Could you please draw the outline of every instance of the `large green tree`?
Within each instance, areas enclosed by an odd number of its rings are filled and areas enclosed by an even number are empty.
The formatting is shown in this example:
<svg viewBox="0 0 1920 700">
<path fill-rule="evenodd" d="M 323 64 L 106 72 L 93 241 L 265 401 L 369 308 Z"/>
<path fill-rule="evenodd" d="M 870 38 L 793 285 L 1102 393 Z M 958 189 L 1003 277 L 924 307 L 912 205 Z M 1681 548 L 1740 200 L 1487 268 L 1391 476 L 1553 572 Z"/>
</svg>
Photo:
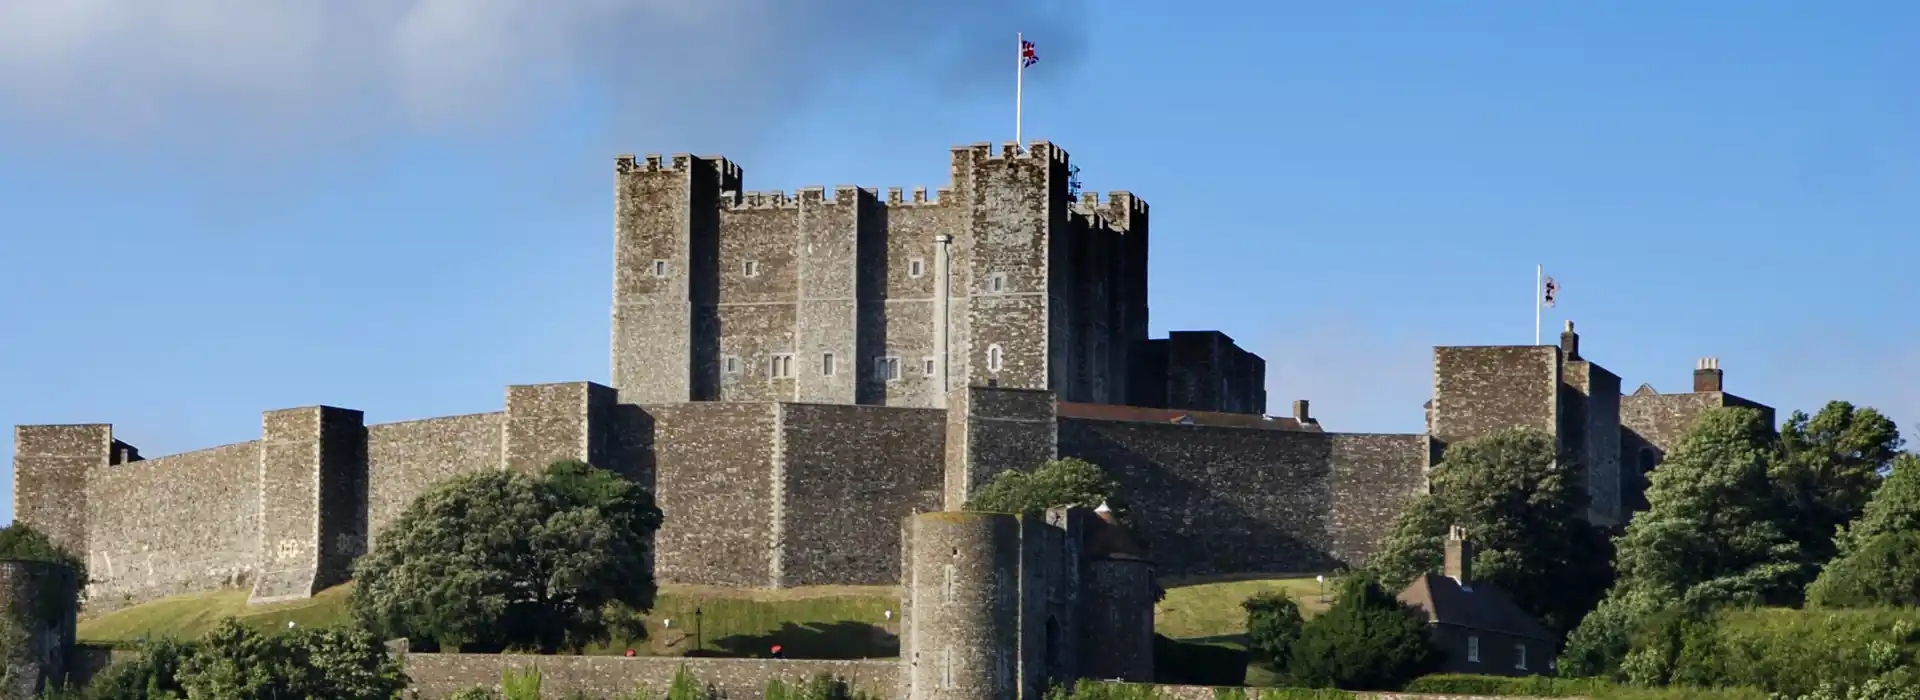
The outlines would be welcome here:
<svg viewBox="0 0 1920 700">
<path fill-rule="evenodd" d="M 663 519 L 650 493 L 629 479 L 579 462 L 557 462 L 539 476 L 492 470 L 459 476 L 418 497 L 380 536 L 376 548 L 357 563 L 352 608 L 366 627 L 387 637 L 406 637 L 477 650 L 514 649 L 548 651 L 577 648 L 607 638 L 609 626 L 627 611 L 650 609 L 656 589 L 645 561 L 650 538 Z"/>
<path fill-rule="evenodd" d="M 1352 690 L 1390 690 L 1402 688 L 1410 680 L 1430 670 L 1441 654 L 1430 638 L 1425 619 L 1419 612 L 1399 601 L 1370 576 L 1362 573 L 1342 578 L 1336 604 L 1304 625 L 1297 639 L 1292 642 L 1286 674 L 1290 683 L 1311 687 L 1331 687 Z"/>
<path fill-rule="evenodd" d="M 1845 401 L 1832 401 L 1811 416 L 1796 410 L 1780 428 L 1780 453 L 1770 475 L 1790 511 L 1784 522 L 1801 549 L 1805 576 L 1809 577 L 1836 554 L 1835 532 L 1861 515 L 1903 442 L 1894 422 L 1871 407 L 1857 407 Z"/>
<path fill-rule="evenodd" d="M 1863 510 L 1863 515 L 1837 537 L 1839 556 L 1829 562 L 1808 590 L 1808 601 L 1825 606 L 1920 605 L 1920 457 L 1908 453 L 1892 460 L 1890 472 Z"/>
<path fill-rule="evenodd" d="M 1676 607 L 1696 610 L 1727 603 L 1776 604 L 1798 600 L 1804 554 L 1787 523 L 1793 511 L 1769 474 L 1780 454 L 1776 435 L 1757 409 L 1726 407 L 1702 412 L 1661 466 L 1650 475 L 1647 510 L 1636 515 L 1615 545 L 1615 583 L 1597 609 L 1583 619 L 1568 641 L 1561 661 L 1564 673 L 1584 674 L 1616 673 L 1639 624 L 1653 613 Z"/>
<path fill-rule="evenodd" d="M 1118 520 L 1133 526 L 1129 509 L 1120 497 L 1118 483 L 1095 464 L 1075 458 L 1050 460 L 1031 471 L 1008 470 L 997 475 L 974 494 L 966 504 L 968 510 L 992 512 L 1031 514 L 1062 506 L 1096 507 L 1105 503 Z"/>
<path fill-rule="evenodd" d="M 85 564 L 81 558 L 54 543 L 44 534 L 27 524 L 16 521 L 4 527 L 0 527 L 0 559 L 45 562 L 61 564 L 74 569 L 82 592 L 89 581 Z"/>
<path fill-rule="evenodd" d="M 392 700 L 400 697 L 408 684 L 406 674 L 377 638 L 365 631 L 336 628 L 303 628 L 288 634 L 264 634 L 250 630 L 229 617 L 217 625 L 179 663 L 174 678 L 189 700 L 279 700 L 285 698 L 325 698 L 343 700 Z"/>
<path fill-rule="evenodd" d="M 1443 461 L 1430 471 L 1430 493 L 1419 497 L 1398 518 L 1367 566 L 1391 590 L 1403 587 L 1422 574 L 1440 570 L 1445 538 L 1451 526 L 1461 526 L 1478 548 L 1473 564 L 1474 577 L 1505 589 L 1517 603 L 1552 629 L 1567 631 L 1595 604 L 1610 582 L 1606 533 L 1583 519 L 1588 499 L 1583 468 L 1575 461 L 1557 454 L 1553 437 L 1535 429 L 1513 428 L 1448 445 Z"/>
</svg>

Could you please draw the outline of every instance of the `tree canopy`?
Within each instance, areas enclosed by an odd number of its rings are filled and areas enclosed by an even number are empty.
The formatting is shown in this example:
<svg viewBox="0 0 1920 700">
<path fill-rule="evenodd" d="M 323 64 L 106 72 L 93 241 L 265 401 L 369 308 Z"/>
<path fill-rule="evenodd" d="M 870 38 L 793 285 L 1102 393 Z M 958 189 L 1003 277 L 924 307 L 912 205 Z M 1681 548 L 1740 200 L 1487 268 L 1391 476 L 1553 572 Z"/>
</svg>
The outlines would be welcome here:
<svg viewBox="0 0 1920 700">
<path fill-rule="evenodd" d="M 1430 638 L 1426 622 L 1419 612 L 1397 600 L 1369 575 L 1356 574 L 1340 580 L 1339 596 L 1334 605 L 1305 624 L 1291 646 L 1286 675 L 1291 683 L 1309 687 L 1332 687 L 1350 690 L 1395 690 L 1430 669 L 1442 656 Z"/>
<path fill-rule="evenodd" d="M 966 505 L 968 510 L 994 512 L 1032 514 L 1063 506 L 1096 507 L 1105 503 L 1122 524 L 1133 525 L 1130 510 L 1120 497 L 1118 483 L 1095 464 L 1074 457 L 1048 461 L 1032 471 L 1008 470 L 997 475 L 973 495 Z"/>
<path fill-rule="evenodd" d="M 0 559 L 57 563 L 70 567 L 75 571 L 78 584 L 83 590 L 89 581 L 85 563 L 81 558 L 56 545 L 44 534 L 27 524 L 16 521 L 4 527 L 0 527 Z"/>
<path fill-rule="evenodd" d="M 1789 512 L 1784 522 L 1802 551 L 1803 575 L 1809 576 L 1836 554 L 1835 531 L 1860 517 L 1903 443 L 1894 422 L 1871 407 L 1857 407 L 1845 401 L 1832 401 L 1812 416 L 1795 411 L 1780 428 L 1780 453 L 1771 474 Z"/>
<path fill-rule="evenodd" d="M 1369 559 L 1368 568 L 1391 590 L 1399 590 L 1423 573 L 1436 572 L 1441 568 L 1445 537 L 1451 526 L 1461 526 L 1478 549 L 1473 562 L 1474 577 L 1506 590 L 1520 607 L 1541 620 L 1549 629 L 1568 630 L 1598 599 L 1610 581 L 1606 534 L 1584 520 L 1587 497 L 1584 469 L 1576 462 L 1557 454 L 1553 437 L 1536 429 L 1514 428 L 1448 445 L 1443 461 L 1430 471 L 1430 493 L 1419 497 L 1399 516 L 1378 551 Z"/>
<path fill-rule="evenodd" d="M 1824 606 L 1920 605 L 1920 458 L 1908 453 L 1893 460 L 1889 474 L 1863 509 L 1863 515 L 1837 537 L 1839 556 L 1828 563 L 1808 590 L 1808 601 Z"/>
<path fill-rule="evenodd" d="M 383 636 L 415 638 L 477 650 L 514 649 L 548 651 L 578 648 L 607 637 L 611 612 L 650 609 L 656 589 L 646 562 L 648 542 L 663 518 L 650 493 L 628 479 L 577 461 L 556 462 L 538 476 L 509 471 L 486 471 L 455 477 L 419 497 L 383 532 L 374 549 L 357 563 L 352 608 L 362 624 Z"/>
</svg>

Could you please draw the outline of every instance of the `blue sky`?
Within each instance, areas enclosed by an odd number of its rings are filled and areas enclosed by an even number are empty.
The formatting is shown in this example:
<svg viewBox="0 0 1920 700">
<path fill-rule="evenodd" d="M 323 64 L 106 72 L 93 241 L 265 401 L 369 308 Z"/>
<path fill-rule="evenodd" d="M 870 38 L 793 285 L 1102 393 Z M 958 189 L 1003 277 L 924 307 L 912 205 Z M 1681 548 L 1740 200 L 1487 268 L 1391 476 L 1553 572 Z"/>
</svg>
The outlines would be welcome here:
<svg viewBox="0 0 1920 700">
<path fill-rule="evenodd" d="M 1043 58 L 1028 74 L 1025 133 L 1067 148 L 1091 190 L 1130 189 L 1153 205 L 1153 330 L 1219 328 L 1267 358 L 1271 410 L 1305 397 L 1332 430 L 1417 432 L 1431 380 L 1431 345 L 1531 343 L 1534 264 L 1561 281 L 1561 305 L 1546 314 L 1547 338 L 1568 318 L 1580 324 L 1585 354 L 1637 384 L 1686 391 L 1695 357 L 1719 356 L 1731 391 L 1790 410 L 1841 398 L 1887 410 L 1908 431 L 1920 424 L 1920 284 L 1912 273 L 1920 208 L 1920 97 L 1913 80 L 1920 7 L 1909 3 L 1697 2 L 1026 2 L 987 0 L 961 6 L 795 0 L 597 2 L 536 10 L 533 0 L 464 4 L 441 0 L 283 3 L 0 0 L 0 424 L 108 422 L 152 457 L 258 437 L 260 411 L 320 403 L 363 409 L 374 422 L 500 409 L 506 384 L 607 379 L 613 154 L 685 151 L 726 154 L 745 167 L 748 188 L 942 185 L 950 145 L 1012 139 L 1014 31 L 1026 31 Z"/>
</svg>

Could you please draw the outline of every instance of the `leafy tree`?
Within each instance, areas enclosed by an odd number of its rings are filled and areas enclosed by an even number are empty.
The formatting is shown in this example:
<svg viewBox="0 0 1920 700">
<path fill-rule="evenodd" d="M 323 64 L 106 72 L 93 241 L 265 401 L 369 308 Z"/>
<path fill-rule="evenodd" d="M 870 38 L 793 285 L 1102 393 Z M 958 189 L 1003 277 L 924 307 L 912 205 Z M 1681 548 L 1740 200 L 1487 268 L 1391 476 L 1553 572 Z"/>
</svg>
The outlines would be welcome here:
<svg viewBox="0 0 1920 700">
<path fill-rule="evenodd" d="M 1301 635 L 1304 623 L 1298 604 L 1284 592 L 1267 592 L 1251 597 L 1241 604 L 1247 615 L 1247 627 L 1250 640 L 1249 647 L 1273 669 L 1283 671 L 1289 666 L 1292 648 Z"/>
<path fill-rule="evenodd" d="M 1836 554 L 1834 535 L 1837 529 L 1860 516 L 1903 443 L 1894 422 L 1872 408 L 1856 407 L 1844 401 L 1832 401 L 1811 417 L 1797 410 L 1780 429 L 1781 456 L 1770 474 L 1791 512 L 1784 521 L 1800 547 L 1809 576 Z"/>
<path fill-rule="evenodd" d="M 1119 497 L 1119 484 L 1095 464 L 1074 458 L 1052 460 L 1031 471 L 1008 470 L 997 475 L 972 496 L 966 506 L 968 510 L 992 512 L 1031 514 L 1062 506 L 1096 507 L 1105 503 L 1117 520 L 1130 527 L 1134 525 L 1129 510 Z"/>
<path fill-rule="evenodd" d="M 1775 490 L 1768 471 L 1777 454 L 1771 429 L 1757 410 L 1745 408 L 1716 408 L 1702 414 L 1663 464 L 1653 472 L 1648 493 L 1649 509 L 1636 517 L 1616 545 L 1619 585 L 1687 603 L 1791 603 L 1799 596 L 1793 581 L 1800 567 L 1802 551 L 1785 524 L 1792 511 Z"/>
<path fill-rule="evenodd" d="M 363 631 L 334 628 L 306 628 L 288 634 L 270 635 L 254 632 L 228 617 L 202 638 L 192 653 L 182 660 L 175 675 L 189 700 L 277 700 L 281 698 L 326 698 L 342 700 L 391 700 L 400 696 L 408 681 L 403 671 L 374 636 Z"/>
<path fill-rule="evenodd" d="M 1879 605 L 1920 605 L 1920 458 L 1908 453 L 1893 460 L 1891 471 L 1855 523 L 1842 531 L 1838 538 L 1840 555 L 1828 564 L 1808 590 L 1809 601 L 1823 606 L 1852 607 Z"/>
<path fill-rule="evenodd" d="M 408 637 L 479 650 L 522 649 L 552 652 L 606 639 L 610 621 L 625 609 L 650 609 L 656 588 L 644 563 L 651 534 L 663 519 L 649 492 L 620 476 L 576 462 L 560 462 L 538 477 L 509 471 L 487 471 L 459 476 L 422 495 L 385 531 L 374 549 L 356 564 L 356 586 L 351 605 L 359 622 L 384 637 Z"/>
<path fill-rule="evenodd" d="M 141 645 L 138 654 L 126 661 L 109 666 L 86 686 L 84 696 L 92 700 L 159 700 L 184 697 L 186 692 L 178 680 L 178 673 L 184 661 L 193 652 L 190 646 L 172 639 L 161 639 Z"/>
<path fill-rule="evenodd" d="M 1552 629 L 1568 630 L 1597 602 L 1610 581 L 1606 533 L 1583 520 L 1588 501 L 1584 470 L 1575 462 L 1558 454 L 1553 437 L 1535 429 L 1514 428 L 1449 445 L 1443 461 L 1430 471 L 1431 494 L 1419 497 L 1399 516 L 1378 551 L 1369 559 L 1368 568 L 1392 591 L 1403 587 L 1419 576 L 1441 568 L 1445 538 L 1450 526 L 1462 526 L 1478 548 L 1473 564 L 1475 577 L 1506 590 L 1517 604 Z"/>
<path fill-rule="evenodd" d="M 27 524 L 16 521 L 0 529 L 0 559 L 57 563 L 73 568 L 82 590 L 88 582 L 86 566 L 84 560 L 56 545 L 42 533 Z"/>
<path fill-rule="evenodd" d="M 1650 479 L 1647 510 L 1638 514 L 1615 544 L 1616 581 L 1600 605 L 1583 619 L 1566 643 L 1560 664 L 1565 674 L 1619 676 L 1621 664 L 1631 649 L 1634 636 L 1652 615 L 1677 608 L 1695 611 L 1726 603 L 1775 604 L 1797 600 L 1803 563 L 1801 550 L 1785 523 L 1792 512 L 1768 472 L 1779 456 L 1778 443 L 1759 410 L 1728 407 L 1704 411 Z"/>
<path fill-rule="evenodd" d="M 1359 574 L 1342 578 L 1339 597 L 1332 607 L 1306 624 L 1293 647 L 1287 674 L 1293 683 L 1310 687 L 1332 687 L 1351 690 L 1394 690 L 1430 669 L 1441 655 L 1429 637 L 1425 618 L 1417 611 L 1401 603 L 1370 576 Z"/>
</svg>

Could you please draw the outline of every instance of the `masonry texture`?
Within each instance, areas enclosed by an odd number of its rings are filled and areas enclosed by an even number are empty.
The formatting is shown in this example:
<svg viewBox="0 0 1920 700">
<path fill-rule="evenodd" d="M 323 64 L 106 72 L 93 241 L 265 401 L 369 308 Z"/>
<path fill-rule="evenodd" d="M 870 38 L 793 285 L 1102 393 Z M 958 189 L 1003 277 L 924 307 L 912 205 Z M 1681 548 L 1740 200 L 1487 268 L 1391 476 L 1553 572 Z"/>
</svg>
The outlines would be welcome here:
<svg viewBox="0 0 1920 700">
<path fill-rule="evenodd" d="M 78 607 L 78 583 L 75 571 L 65 565 L 33 561 L 0 561 L 0 603 L 13 624 L 18 624 L 28 640 L 24 647 L 7 649 L 0 663 L 5 665 L 6 684 L 0 687 L 0 698 L 37 698 L 40 691 L 67 682 L 69 673 L 75 666 L 75 629 Z"/>
<path fill-rule="evenodd" d="M 796 194 L 744 192 L 742 169 L 721 157 L 616 158 L 611 385 L 580 382 L 506 387 L 499 411 L 368 426 L 357 408 L 318 406 L 263 412 L 259 440 L 146 460 L 107 423 L 16 427 L 15 513 L 89 562 L 88 605 L 96 611 L 187 592 L 246 587 L 258 601 L 303 596 L 338 582 L 421 493 L 459 474 L 498 469 L 534 471 L 560 459 L 582 459 L 631 477 L 652 491 L 667 518 L 648 555 L 659 582 L 757 588 L 898 582 L 901 521 L 920 513 L 960 510 L 993 477 L 1062 457 L 1086 458 L 1111 472 L 1130 504 L 1158 577 L 1314 572 L 1361 564 L 1450 444 L 1518 425 L 1552 433 L 1564 456 L 1587 467 L 1592 521 L 1618 526 L 1643 504 L 1644 477 L 1704 409 L 1728 405 L 1764 407 L 1726 392 L 1717 359 L 1700 362 L 1691 394 L 1620 393 L 1621 379 L 1585 357 L 1570 325 L 1557 345 L 1434 348 L 1434 381 L 1423 433 L 1394 435 L 1331 433 L 1296 400 L 1292 416 L 1266 417 L 1265 362 L 1217 330 L 1175 331 L 1162 339 L 1147 338 L 1147 204 L 1128 192 L 1076 195 L 1067 153 L 1052 145 L 953 148 L 949 185 L 934 191 L 806 188 Z M 1078 604 L 1048 600 L 1021 604 L 1077 616 Z M 1024 548 L 1034 568 L 1064 559 Z M 1096 585 L 1131 585 L 1100 573 Z"/>
</svg>

